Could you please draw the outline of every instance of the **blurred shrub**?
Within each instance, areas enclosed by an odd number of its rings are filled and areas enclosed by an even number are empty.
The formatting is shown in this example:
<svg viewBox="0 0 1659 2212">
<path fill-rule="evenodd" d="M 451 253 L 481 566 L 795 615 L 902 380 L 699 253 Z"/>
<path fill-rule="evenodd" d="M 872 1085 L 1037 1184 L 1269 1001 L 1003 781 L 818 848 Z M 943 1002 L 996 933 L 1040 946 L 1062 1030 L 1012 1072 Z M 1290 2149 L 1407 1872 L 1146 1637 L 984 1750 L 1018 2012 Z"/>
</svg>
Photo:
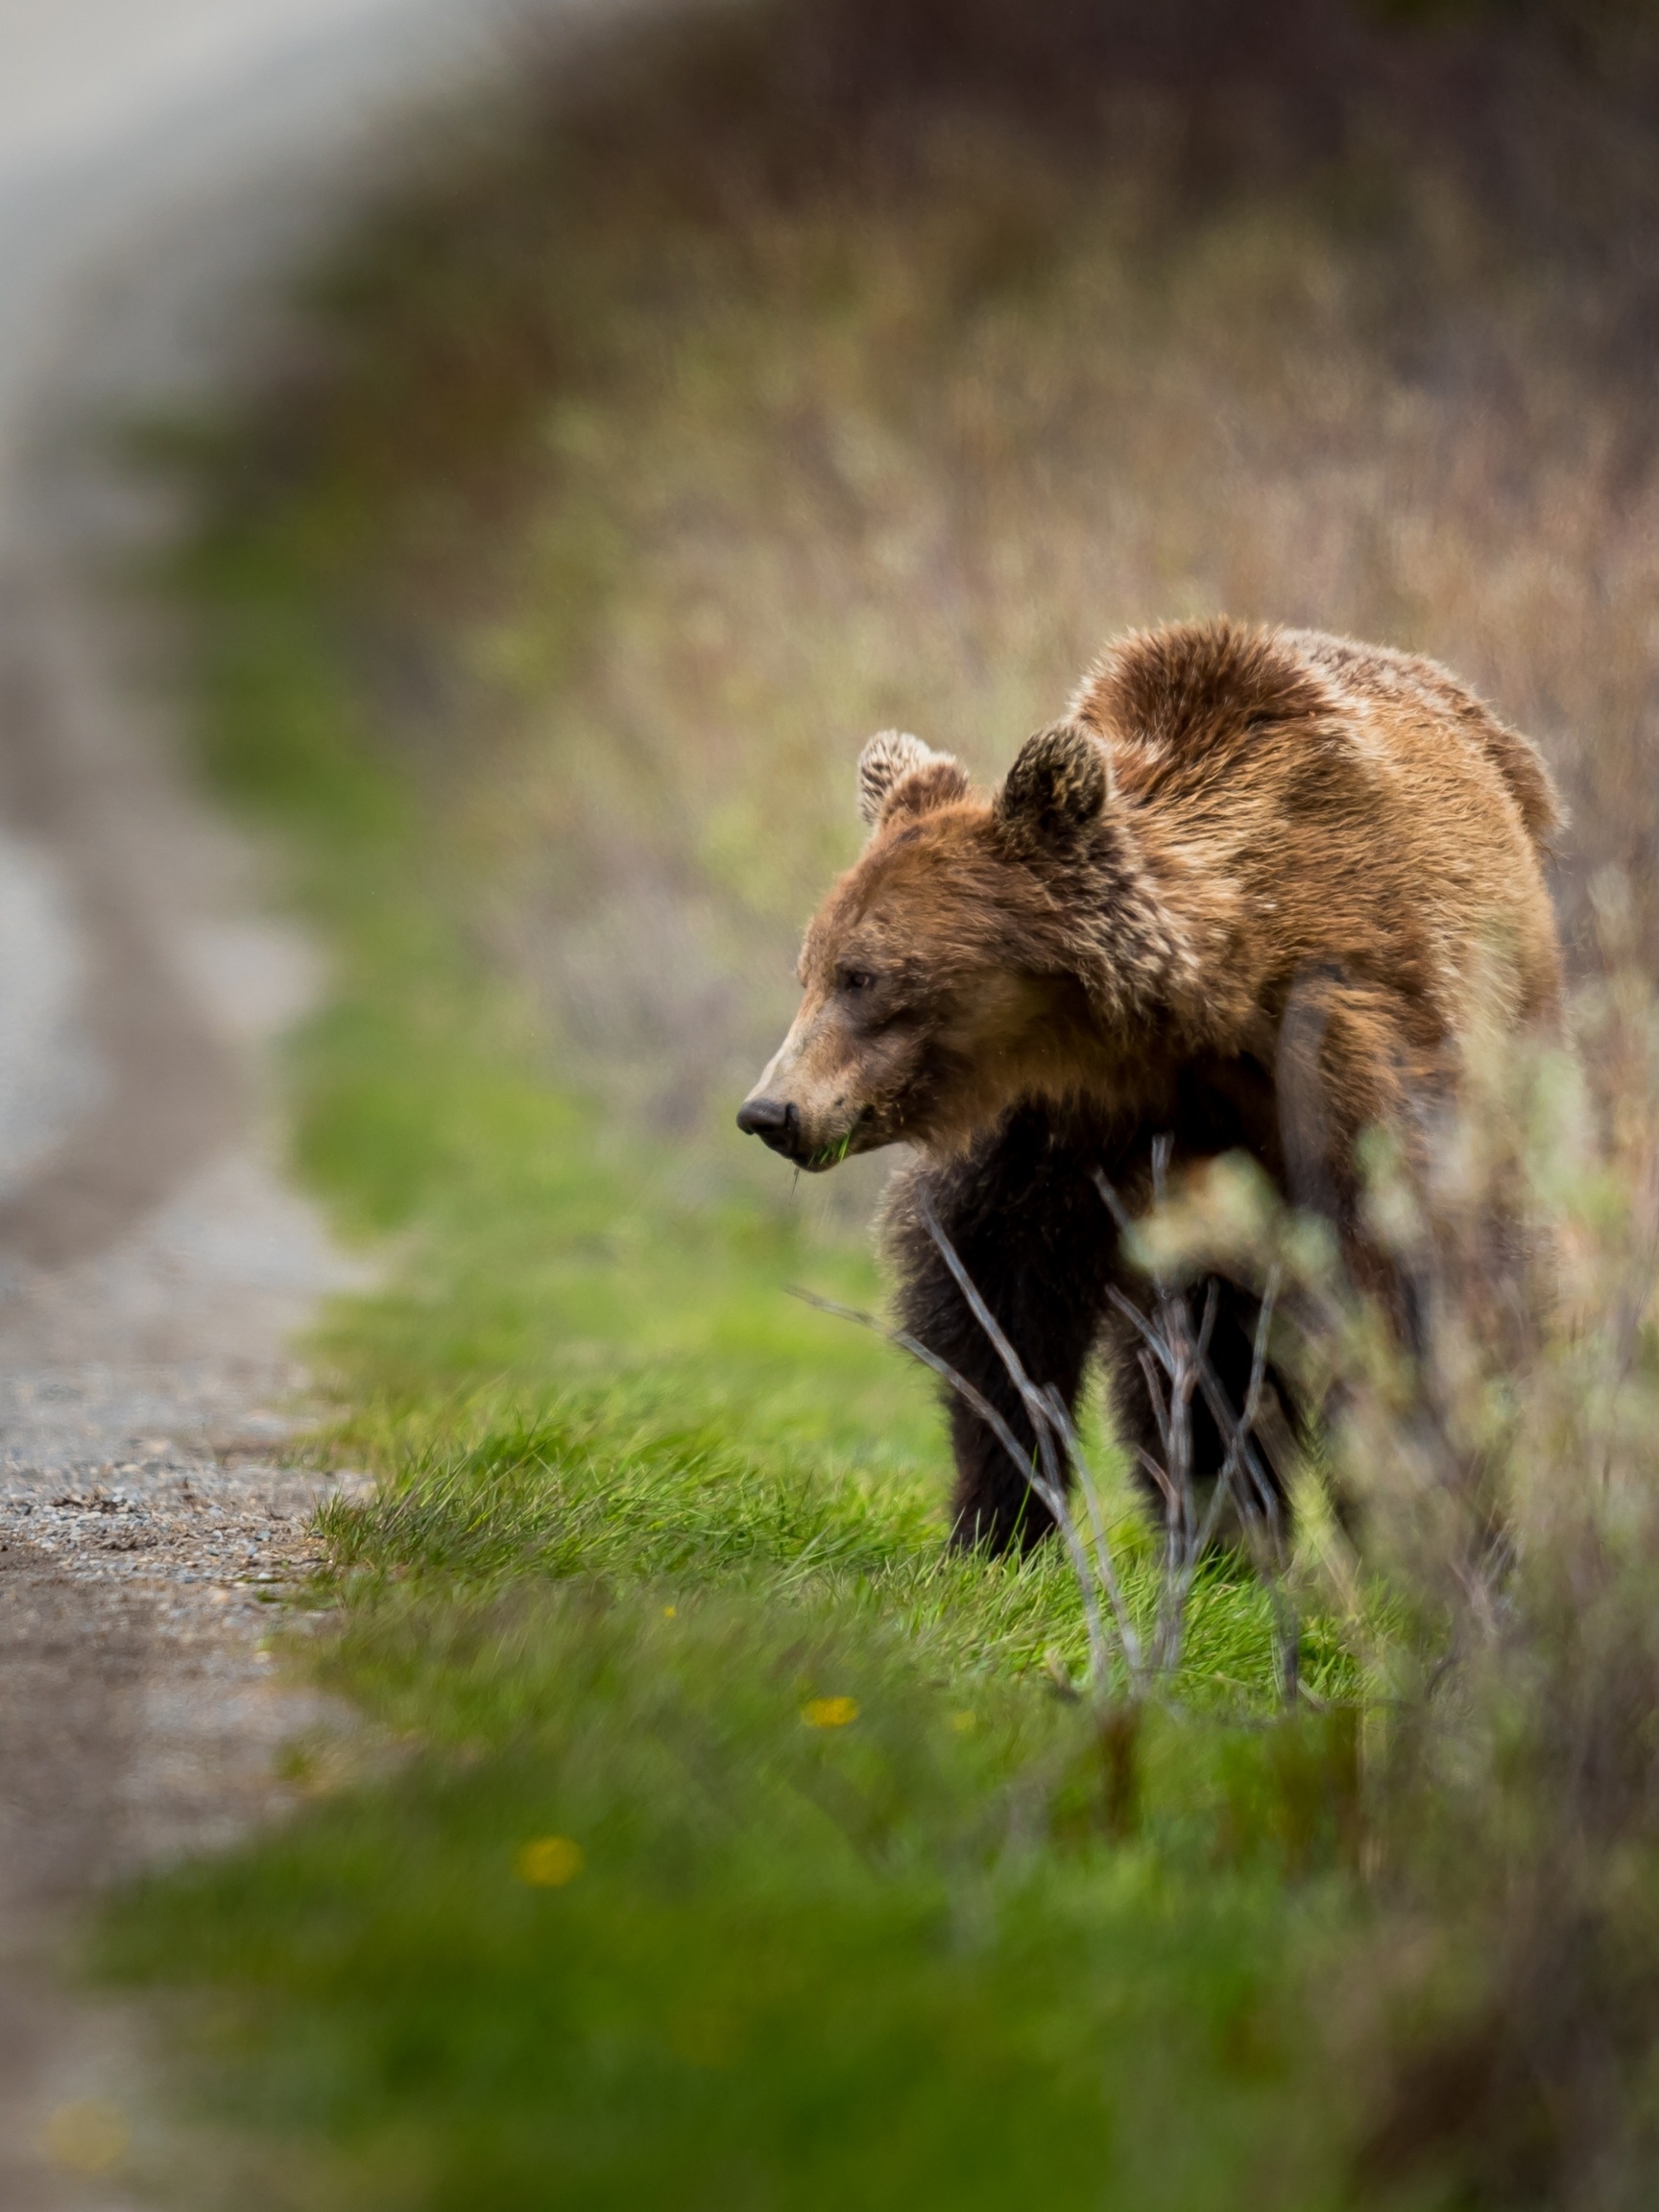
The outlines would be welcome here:
<svg viewBox="0 0 1659 2212">
<path fill-rule="evenodd" d="M 1061 700 L 1104 636 L 1128 624 L 1215 610 L 1359 633 L 1443 656 L 1545 743 L 1578 809 L 1565 896 L 1576 925 L 1588 857 L 1624 862 L 1651 943 L 1648 745 L 1655 706 L 1659 473 L 1647 395 L 1659 306 L 1659 40 L 1645 10 L 1455 10 L 1371 18 L 1339 7 L 1105 6 L 774 1 L 674 12 L 530 67 L 515 108 L 469 117 L 321 288 L 306 359 L 270 404 L 247 494 L 285 504 L 335 595 L 387 741 L 421 765 L 460 843 L 468 906 L 486 945 L 533 986 L 565 1064 L 610 1099 L 681 1132 L 718 1119 L 788 1013 L 792 941 L 821 884 L 854 847 L 850 767 L 862 735 L 892 721 L 961 747 L 988 772 Z"/>
<path fill-rule="evenodd" d="M 1369 1207 L 1416 1319 L 1409 1347 L 1345 1285 L 1319 1226 L 1284 1214 L 1247 1162 L 1223 1162 L 1142 1232 L 1149 1255 L 1166 1270 L 1220 1263 L 1258 1280 L 1277 1268 L 1317 1388 L 1330 1387 L 1329 1470 L 1339 1514 L 1308 1516 L 1294 1572 L 1336 1616 L 1365 1677 L 1357 1820 L 1378 1932 L 1348 1965 L 1359 2070 L 1378 2086 L 1356 2169 L 1365 2196 L 1464 2207 L 1633 2208 L 1650 2203 L 1659 2128 L 1659 999 L 1634 952 L 1632 902 L 1606 877 L 1598 885 L 1601 974 L 1576 996 L 1573 1043 L 1477 1052 L 1460 1118 L 1374 1157 Z"/>
<path fill-rule="evenodd" d="M 1374 1686 L 1352 1791 L 1345 1719 L 1262 1742 L 1276 1776 L 1202 1830 L 1359 1860 L 1378 1915 L 1325 2017 L 1352 2023 L 1355 2081 L 1378 2091 L 1359 2182 L 1455 2205 L 1622 2207 L 1648 2200 L 1659 2082 L 1658 1472 L 1653 1325 L 1659 1107 L 1649 978 L 1659 933 L 1649 749 L 1658 672 L 1659 464 L 1649 389 L 1659 319 L 1659 36 L 1646 8 L 1248 7 L 774 0 L 683 14 L 527 71 L 517 107 L 466 121 L 321 291 L 306 352 L 264 409 L 237 496 L 285 535 L 335 617 L 379 731 L 425 794 L 440 886 L 502 969 L 527 984 L 565 1071 L 655 1127 L 712 1129 L 788 1013 L 790 945 L 829 871 L 854 849 L 851 763 L 868 729 L 901 722 L 993 769 L 1117 627 L 1214 609 L 1352 631 L 1443 656 L 1544 742 L 1577 808 L 1562 900 L 1578 945 L 1585 1074 L 1516 1086 L 1499 1066 L 1431 1190 L 1399 1191 L 1398 1234 L 1419 1253 L 1437 1324 L 1411 1368 L 1352 1310 L 1326 1323 L 1350 1390 L 1343 1455 L 1358 1542 L 1332 1521 L 1301 1564 L 1351 1610 Z M 1519 1190 L 1561 1273 L 1555 1301 L 1505 1310 L 1479 1218 L 1492 1181 Z M 444 1484 L 399 1502 L 391 1533 L 450 1566 L 474 1532 Z M 1091 1743 L 1053 1816 L 1127 1829 L 1134 1814 Z"/>
</svg>

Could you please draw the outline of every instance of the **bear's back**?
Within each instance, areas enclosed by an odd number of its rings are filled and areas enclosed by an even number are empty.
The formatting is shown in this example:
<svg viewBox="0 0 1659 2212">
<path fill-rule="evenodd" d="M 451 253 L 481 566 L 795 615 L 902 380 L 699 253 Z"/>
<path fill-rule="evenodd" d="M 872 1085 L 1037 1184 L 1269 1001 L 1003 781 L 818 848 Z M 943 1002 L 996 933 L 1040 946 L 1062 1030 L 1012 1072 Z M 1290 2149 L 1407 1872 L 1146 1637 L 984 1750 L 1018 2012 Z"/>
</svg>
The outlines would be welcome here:
<svg viewBox="0 0 1659 2212">
<path fill-rule="evenodd" d="M 1327 741 L 1354 737 L 1356 721 L 1426 721 L 1485 760 L 1501 777 L 1535 847 L 1542 852 L 1561 823 L 1561 808 L 1551 781 L 1533 745 L 1503 723 L 1444 666 L 1420 656 L 1314 631 L 1247 626 L 1221 617 L 1130 634 L 1108 648 L 1079 688 L 1071 711 L 1106 735 L 1170 766 L 1241 767 L 1262 730 L 1323 732 Z"/>
<path fill-rule="evenodd" d="M 1562 824 L 1562 809 L 1552 781 L 1532 742 L 1505 725 L 1443 665 L 1424 658 L 1315 632 L 1286 631 L 1277 634 L 1284 647 L 1328 677 L 1338 691 L 1386 709 L 1410 709 L 1426 714 L 1484 756 L 1505 783 L 1534 848 L 1542 854 Z"/>
<path fill-rule="evenodd" d="M 1500 944 L 1512 970 L 1516 1010 L 1548 1012 L 1558 990 L 1560 955 L 1541 859 L 1560 815 L 1551 780 L 1535 751 L 1436 662 L 1316 632 L 1249 627 L 1222 619 L 1135 633 L 1111 645 L 1080 688 L 1071 710 L 1107 742 L 1122 797 L 1134 809 L 1143 843 L 1221 998 L 1260 1004 L 1279 980 L 1312 962 L 1414 979 L 1411 994 L 1438 1003 L 1437 1026 L 1461 1027 L 1481 948 Z"/>
</svg>

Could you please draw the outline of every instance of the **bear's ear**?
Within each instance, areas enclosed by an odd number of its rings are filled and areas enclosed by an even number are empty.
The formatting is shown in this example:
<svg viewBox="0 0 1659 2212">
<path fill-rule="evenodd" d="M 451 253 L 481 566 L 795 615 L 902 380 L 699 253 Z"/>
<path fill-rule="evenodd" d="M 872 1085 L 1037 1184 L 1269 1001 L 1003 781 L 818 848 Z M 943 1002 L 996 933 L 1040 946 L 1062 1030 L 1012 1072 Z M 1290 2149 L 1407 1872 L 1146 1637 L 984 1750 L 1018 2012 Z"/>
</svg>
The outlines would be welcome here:
<svg viewBox="0 0 1659 2212">
<path fill-rule="evenodd" d="M 859 812 L 866 826 L 874 830 L 889 808 L 920 814 L 966 796 L 969 786 L 967 774 L 951 756 L 935 752 L 907 732 L 887 731 L 873 736 L 864 747 L 858 761 Z"/>
<path fill-rule="evenodd" d="M 997 823 L 1015 845 L 1028 850 L 1066 850 L 1085 837 L 1104 809 L 1112 789 L 1109 758 L 1105 744 L 1086 728 L 1074 723 L 1058 723 L 1039 732 L 1025 742 L 1011 766 L 993 808 Z"/>
</svg>

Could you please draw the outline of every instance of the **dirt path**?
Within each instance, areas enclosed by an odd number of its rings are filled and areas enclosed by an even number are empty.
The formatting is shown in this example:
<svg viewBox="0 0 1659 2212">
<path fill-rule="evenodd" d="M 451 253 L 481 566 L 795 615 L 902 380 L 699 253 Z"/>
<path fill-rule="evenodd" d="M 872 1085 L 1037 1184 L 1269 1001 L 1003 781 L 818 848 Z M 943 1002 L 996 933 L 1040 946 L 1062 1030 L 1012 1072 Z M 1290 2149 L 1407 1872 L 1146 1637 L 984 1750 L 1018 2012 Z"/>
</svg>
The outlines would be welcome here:
<svg viewBox="0 0 1659 2212">
<path fill-rule="evenodd" d="M 305 949 L 265 914 L 255 859 L 190 797 L 180 770 L 174 644 L 116 579 L 120 560 L 167 525 L 103 460 L 89 426 L 106 414 L 215 370 L 214 332 L 246 318 L 258 286 L 352 180 L 344 152 L 369 116 L 440 71 L 491 10 L 424 0 L 261 0 L 232 12 L 198 0 L 155 0 L 142 12 L 106 0 L 0 0 L 0 2212 L 119 2203 L 145 2125 L 130 2029 L 63 1996 L 54 1970 L 75 1902 L 117 1869 L 224 1839 L 281 1802 L 273 1757 L 286 1739 L 329 1718 L 262 1648 L 272 1596 L 307 1568 L 317 1482 L 281 1472 L 277 1451 L 304 1386 L 288 1347 L 321 1294 L 354 1274 L 279 1171 L 267 1054 L 313 988 Z"/>
<path fill-rule="evenodd" d="M 259 1046 L 297 1009 L 306 977 L 299 950 L 252 912 L 247 859 L 193 810 L 166 771 L 164 751 L 153 649 L 92 577 L 68 565 L 12 574 L 1 638 L 6 837 L 36 896 L 12 902 L 10 961 L 34 960 L 62 986 L 56 1022 L 36 1011 L 34 1098 L 13 1103 L 12 1147 L 28 1163 L 0 1198 L 0 2204 L 51 2203 L 41 2141 L 60 2169 L 110 2163 L 126 2127 L 125 2048 L 55 1997 L 50 1970 L 65 1906 L 121 1866 L 219 1839 L 277 1804 L 273 1756 L 284 1739 L 323 1719 L 315 1698 L 276 1679 L 261 1642 L 271 1594 L 306 1568 L 317 1483 L 281 1473 L 273 1459 L 302 1382 L 285 1348 L 318 1294 L 350 1276 L 308 1210 L 281 1185 L 264 1110 Z M 59 1134 L 40 1108 L 41 1094 L 62 1113 Z"/>
</svg>

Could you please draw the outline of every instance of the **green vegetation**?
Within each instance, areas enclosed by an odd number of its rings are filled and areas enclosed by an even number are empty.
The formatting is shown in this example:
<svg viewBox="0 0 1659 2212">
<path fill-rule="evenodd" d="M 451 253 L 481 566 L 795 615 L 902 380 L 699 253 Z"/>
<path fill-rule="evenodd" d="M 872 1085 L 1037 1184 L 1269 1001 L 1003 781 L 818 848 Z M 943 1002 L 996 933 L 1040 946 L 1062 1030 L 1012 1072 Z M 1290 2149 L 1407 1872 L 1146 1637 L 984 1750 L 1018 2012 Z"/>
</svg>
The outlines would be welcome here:
<svg viewBox="0 0 1659 2212">
<path fill-rule="evenodd" d="M 1269 1612 L 1247 1569 L 1218 1558 L 1195 1598 L 1184 1705 L 1118 1751 L 1055 1687 L 1084 1653 L 1079 1596 L 1057 1547 L 1020 1565 L 952 1557 L 942 1547 L 943 1446 L 924 1381 L 887 1348 L 784 1295 L 797 1278 L 847 1298 L 878 1295 L 860 1234 L 806 1226 L 740 1193 L 693 1203 L 677 1154 L 539 1079 L 511 995 L 469 958 L 423 857 L 437 834 L 369 748 L 304 570 L 230 536 L 202 558 L 193 586 L 212 610 L 208 719 L 220 779 L 281 820 L 338 958 L 334 998 L 299 1044 L 301 1158 L 349 1219 L 400 1236 L 387 1288 L 338 1309 L 323 1342 L 341 1399 L 333 1450 L 370 1455 L 386 1477 L 378 1499 L 325 1514 L 343 1619 L 323 1669 L 408 1747 L 395 1777 L 336 1789 L 272 1840 L 138 1888 L 101 1938 L 106 1972 L 212 1992 L 183 2016 L 197 2096 L 288 2146 L 258 2182 L 270 2201 L 544 2204 L 899 2202 L 924 2195 L 988 2203 L 1038 2176 L 1066 2201 L 1093 2201 L 1104 2176 L 1154 2205 L 1219 2202 L 1241 2168 L 1317 2204 L 1334 2136 L 1313 2110 L 1286 2136 L 1307 1976 L 1348 1885 L 1354 1744 L 1317 1716 L 1241 1735 L 1214 1716 L 1273 1713 Z M 555 1891 L 521 1879 L 523 1847 L 553 1835 L 580 1847 L 581 1874 Z M 1117 1498 L 1136 1593 L 1151 1605 L 1154 1564 L 1132 1502 Z M 1341 1653 L 1311 1631 L 1311 1676 L 1328 1688 Z"/>
<path fill-rule="evenodd" d="M 106 1943 L 107 1967 L 213 1991 L 189 2016 L 200 2093 L 302 2154 L 287 2201 L 491 2205 L 637 2204 L 668 2191 L 687 2204 L 995 2202 L 1035 2180 L 1064 2202 L 1098 2202 L 1102 2185 L 1160 2206 L 1227 2202 L 1241 2172 L 1276 2200 L 1327 2204 L 1333 2110 L 1286 2111 L 1309 2073 L 1303 1991 L 1341 1888 L 1322 1802 L 1320 1743 L 1274 1744 L 1272 1777 L 1249 1743 L 1153 1743 L 1148 1765 L 1161 1814 L 1130 1843 L 1107 1832 L 1098 1763 L 1070 1712 L 1001 1684 L 953 1683 L 929 1648 L 841 1605 L 739 1601 L 683 1586 L 675 1606 L 575 1584 L 499 1604 L 360 1608 L 342 1659 L 352 1687 L 420 1731 L 424 1749 L 397 1781 L 336 1797 L 253 1851 L 154 1884 L 128 1902 Z"/>
<path fill-rule="evenodd" d="M 169 1993 L 181 2096 L 227 2127 L 209 2195 L 243 2207 L 1007 2204 L 1319 2212 L 1405 2178 L 1412 2206 L 1569 2202 L 1509 2176 L 1578 2171 L 1543 2020 L 1557 1987 L 1647 2058 L 1628 1878 L 1568 1847 L 1546 1867 L 1537 1806 L 1579 1803 L 1516 1713 L 1440 1756 L 1433 1803 L 1385 1785 L 1431 1728 L 1358 1703 L 1361 1645 L 1320 1617 L 1304 1625 L 1302 1707 L 1278 1711 L 1269 1600 L 1239 1560 L 1207 1562 L 1171 1696 L 1139 1718 L 1075 1698 L 1085 1624 L 1062 1553 L 999 1564 L 943 1551 L 944 1450 L 926 1382 L 883 1344 L 787 1297 L 789 1286 L 875 1306 L 865 1163 L 799 1186 L 733 1135 L 730 1110 L 789 1013 L 791 944 L 819 887 L 853 850 L 852 763 L 864 734 L 897 721 L 991 766 L 1057 703 L 1106 631 L 1216 606 L 1373 634 L 1450 658 L 1557 749 L 1600 857 L 1642 853 L 1652 816 L 1639 761 L 1659 463 L 1627 435 L 1611 278 L 1587 278 L 1591 204 L 1648 219 L 1647 142 L 1598 129 L 1596 97 L 1540 108 L 1560 71 L 1546 12 L 1525 12 L 1483 177 L 1479 132 L 1422 145 L 1416 89 L 1356 96 L 1355 53 L 1391 63 L 1405 36 L 1456 120 L 1473 29 L 1430 35 L 1302 16 L 1237 99 L 1238 42 L 1091 10 L 903 6 L 775 0 L 606 46 L 428 144 L 429 168 L 341 252 L 311 304 L 319 343 L 206 459 L 202 536 L 183 575 L 201 643 L 203 748 L 215 783 L 268 831 L 333 963 L 328 1001 L 294 1046 L 296 1156 L 345 1228 L 380 1239 L 384 1286 L 337 1306 L 318 1338 L 333 1457 L 373 1466 L 375 1499 L 329 1508 L 323 1674 L 376 1722 L 357 1773 L 296 1763 L 315 1797 L 279 1832 L 117 1898 L 96 1937 L 101 1973 Z M 1492 1935 L 1514 1896 L 1585 1895 L 1593 1961 L 1571 1973 Z M 1513 146 L 1575 181 L 1553 261 L 1506 228 Z M 1574 49 L 1596 82 L 1644 84 L 1640 26 L 1614 9 Z M 1118 1469 L 1110 1504 L 1135 1606 L 1155 1602 L 1152 1546 Z M 1590 1462 L 1571 1408 L 1532 1426 L 1539 1467 Z M 1462 1618 L 1426 1570 L 1415 1618 Z M 1586 1695 L 1560 1699 L 1559 1745 L 1581 1739 Z M 1541 1638 L 1515 1678 L 1553 1680 Z"/>
</svg>

